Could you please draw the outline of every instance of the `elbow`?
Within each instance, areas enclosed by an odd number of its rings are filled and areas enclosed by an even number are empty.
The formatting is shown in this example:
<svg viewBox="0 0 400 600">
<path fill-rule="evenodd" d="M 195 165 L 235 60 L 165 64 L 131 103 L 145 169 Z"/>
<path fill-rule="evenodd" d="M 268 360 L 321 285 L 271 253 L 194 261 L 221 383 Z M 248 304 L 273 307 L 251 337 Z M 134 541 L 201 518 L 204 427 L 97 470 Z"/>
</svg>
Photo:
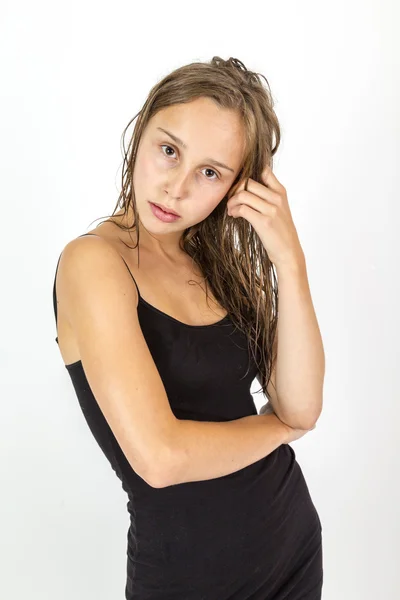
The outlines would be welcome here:
<svg viewBox="0 0 400 600">
<path fill-rule="evenodd" d="M 315 418 L 304 421 L 302 421 L 301 425 L 303 425 L 299 428 L 306 430 L 306 431 L 310 431 L 314 429 L 316 426 L 317 420 L 319 419 L 313 419 Z"/>
<path fill-rule="evenodd" d="M 316 413 L 312 413 L 307 417 L 305 417 L 302 421 L 302 428 L 309 430 L 311 430 L 315 428 L 318 420 L 322 411 L 321 407 Z"/>
<path fill-rule="evenodd" d="M 169 448 L 160 450 L 159 454 L 150 461 L 149 461 L 145 479 L 150 486 L 154 488 L 163 488 L 174 484 L 174 480 L 173 475 L 175 462 L 173 458 L 173 453 Z"/>
<path fill-rule="evenodd" d="M 278 405 L 277 410 L 275 410 L 276 414 L 281 421 L 290 427 L 296 429 L 302 429 L 306 431 L 310 431 L 315 427 L 321 413 L 322 408 L 315 412 L 311 412 L 307 411 L 302 413 L 296 413 L 290 412 L 289 414 L 283 413 Z"/>
<path fill-rule="evenodd" d="M 300 429 L 311 430 L 315 428 L 318 420 L 321 413 L 321 409 L 316 413 L 312 413 L 302 417 L 300 418 L 299 416 L 299 424 L 298 426 Z"/>
<path fill-rule="evenodd" d="M 319 419 L 322 412 L 323 402 L 322 398 L 318 404 L 317 408 L 312 415 L 312 417 L 308 422 L 309 426 L 311 423 L 311 429 L 312 429 L 317 426 L 316 425 Z"/>
<path fill-rule="evenodd" d="M 144 475 L 141 476 L 152 488 L 162 488 L 167 487 L 175 483 L 177 459 L 177 437 L 178 435 L 177 424 L 179 420 L 174 418 L 173 423 L 168 431 L 157 435 L 156 438 L 157 442 L 152 445 L 149 443 L 146 444 L 147 450 L 147 456 L 144 462 Z"/>
</svg>

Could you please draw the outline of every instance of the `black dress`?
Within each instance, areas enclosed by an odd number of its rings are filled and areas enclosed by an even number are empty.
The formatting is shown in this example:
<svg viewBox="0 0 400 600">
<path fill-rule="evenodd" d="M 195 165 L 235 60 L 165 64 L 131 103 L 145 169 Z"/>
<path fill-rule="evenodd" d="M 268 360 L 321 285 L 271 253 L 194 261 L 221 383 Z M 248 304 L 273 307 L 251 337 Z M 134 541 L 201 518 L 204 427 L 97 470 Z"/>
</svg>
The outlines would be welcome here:
<svg viewBox="0 0 400 600">
<path fill-rule="evenodd" d="M 126 492 L 130 524 L 127 535 L 127 577 L 125 591 L 125 600 L 320 600 L 323 581 L 322 536 L 321 523 L 293 449 L 289 444 L 283 444 L 266 457 L 235 472 L 212 479 L 154 488 L 147 484 L 131 467 L 102 413 L 88 384 L 82 364 L 80 360 L 66 366 L 87 424 Z M 257 374 L 257 368 L 248 351 L 245 336 L 235 328 L 228 316 L 211 325 L 187 325 L 164 313 L 145 301 L 139 291 L 138 315 L 143 334 L 163 382 L 173 413 L 177 418 L 204 421 L 226 421 L 257 414 L 250 387 Z M 57 305 L 55 289 L 57 269 L 53 289 L 54 312 L 57 323 Z"/>
</svg>

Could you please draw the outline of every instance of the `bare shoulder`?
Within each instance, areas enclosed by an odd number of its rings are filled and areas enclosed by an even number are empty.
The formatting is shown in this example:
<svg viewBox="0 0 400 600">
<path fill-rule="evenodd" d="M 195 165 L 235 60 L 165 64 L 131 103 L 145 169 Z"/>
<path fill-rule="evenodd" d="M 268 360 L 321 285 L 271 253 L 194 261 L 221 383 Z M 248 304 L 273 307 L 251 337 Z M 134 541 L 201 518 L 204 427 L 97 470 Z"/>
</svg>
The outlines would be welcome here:
<svg viewBox="0 0 400 600">
<path fill-rule="evenodd" d="M 127 293 L 137 307 L 138 301 L 138 296 L 136 287 L 133 283 L 131 275 L 114 241 L 105 235 L 96 233 L 96 235 L 87 235 L 76 238 L 67 243 L 61 254 L 57 279 L 57 298 L 64 303 L 63 310 L 67 315 L 66 304 L 79 286 L 83 286 L 80 290 L 86 289 L 90 295 L 94 294 L 90 290 L 90 286 L 96 286 L 100 285 L 103 292 Z M 110 283 L 111 287 L 103 286 L 104 281 Z"/>
</svg>

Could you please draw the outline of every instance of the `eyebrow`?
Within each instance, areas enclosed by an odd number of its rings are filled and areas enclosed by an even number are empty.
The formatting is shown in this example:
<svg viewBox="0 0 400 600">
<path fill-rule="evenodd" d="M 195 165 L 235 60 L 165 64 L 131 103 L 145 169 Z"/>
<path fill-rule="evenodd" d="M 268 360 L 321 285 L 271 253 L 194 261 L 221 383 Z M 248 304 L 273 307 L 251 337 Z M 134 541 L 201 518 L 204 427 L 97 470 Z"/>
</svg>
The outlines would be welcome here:
<svg viewBox="0 0 400 600">
<path fill-rule="evenodd" d="M 186 149 L 187 149 L 187 145 L 179 138 L 170 132 L 160 127 L 157 127 L 157 129 L 163 132 L 172 138 L 177 144 Z M 220 167 L 228 170 L 234 173 L 234 169 L 221 162 L 211 158 L 206 158 L 205 161 Z"/>
</svg>

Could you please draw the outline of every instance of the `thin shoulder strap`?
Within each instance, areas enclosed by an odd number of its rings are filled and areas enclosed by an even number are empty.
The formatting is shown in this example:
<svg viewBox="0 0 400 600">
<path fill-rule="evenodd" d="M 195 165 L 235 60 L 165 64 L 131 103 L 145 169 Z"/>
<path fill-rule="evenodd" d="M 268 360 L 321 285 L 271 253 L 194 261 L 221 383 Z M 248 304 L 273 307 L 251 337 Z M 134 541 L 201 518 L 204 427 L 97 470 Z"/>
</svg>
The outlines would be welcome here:
<svg viewBox="0 0 400 600">
<path fill-rule="evenodd" d="M 53 305 L 55 317 L 56 327 L 57 325 L 57 309 L 56 286 L 56 280 L 58 269 L 59 264 L 61 257 L 62 252 L 58 259 L 55 274 L 53 286 Z M 141 298 L 141 296 L 138 285 L 129 268 L 125 260 L 121 257 L 127 269 L 130 274 L 135 285 L 136 286 L 139 298 Z M 96 234 L 89 233 L 83 234 L 77 237 L 82 237 L 88 235 L 92 235 L 97 237 L 101 237 Z M 55 340 L 58 344 L 58 335 Z"/>
<path fill-rule="evenodd" d="M 126 267 L 131 276 L 134 283 L 137 289 L 138 294 L 139 298 L 141 298 L 141 294 L 140 293 L 139 288 L 136 281 L 131 272 L 125 260 L 124 260 L 122 256 L 121 257 L 122 259 L 125 264 Z"/>
</svg>

